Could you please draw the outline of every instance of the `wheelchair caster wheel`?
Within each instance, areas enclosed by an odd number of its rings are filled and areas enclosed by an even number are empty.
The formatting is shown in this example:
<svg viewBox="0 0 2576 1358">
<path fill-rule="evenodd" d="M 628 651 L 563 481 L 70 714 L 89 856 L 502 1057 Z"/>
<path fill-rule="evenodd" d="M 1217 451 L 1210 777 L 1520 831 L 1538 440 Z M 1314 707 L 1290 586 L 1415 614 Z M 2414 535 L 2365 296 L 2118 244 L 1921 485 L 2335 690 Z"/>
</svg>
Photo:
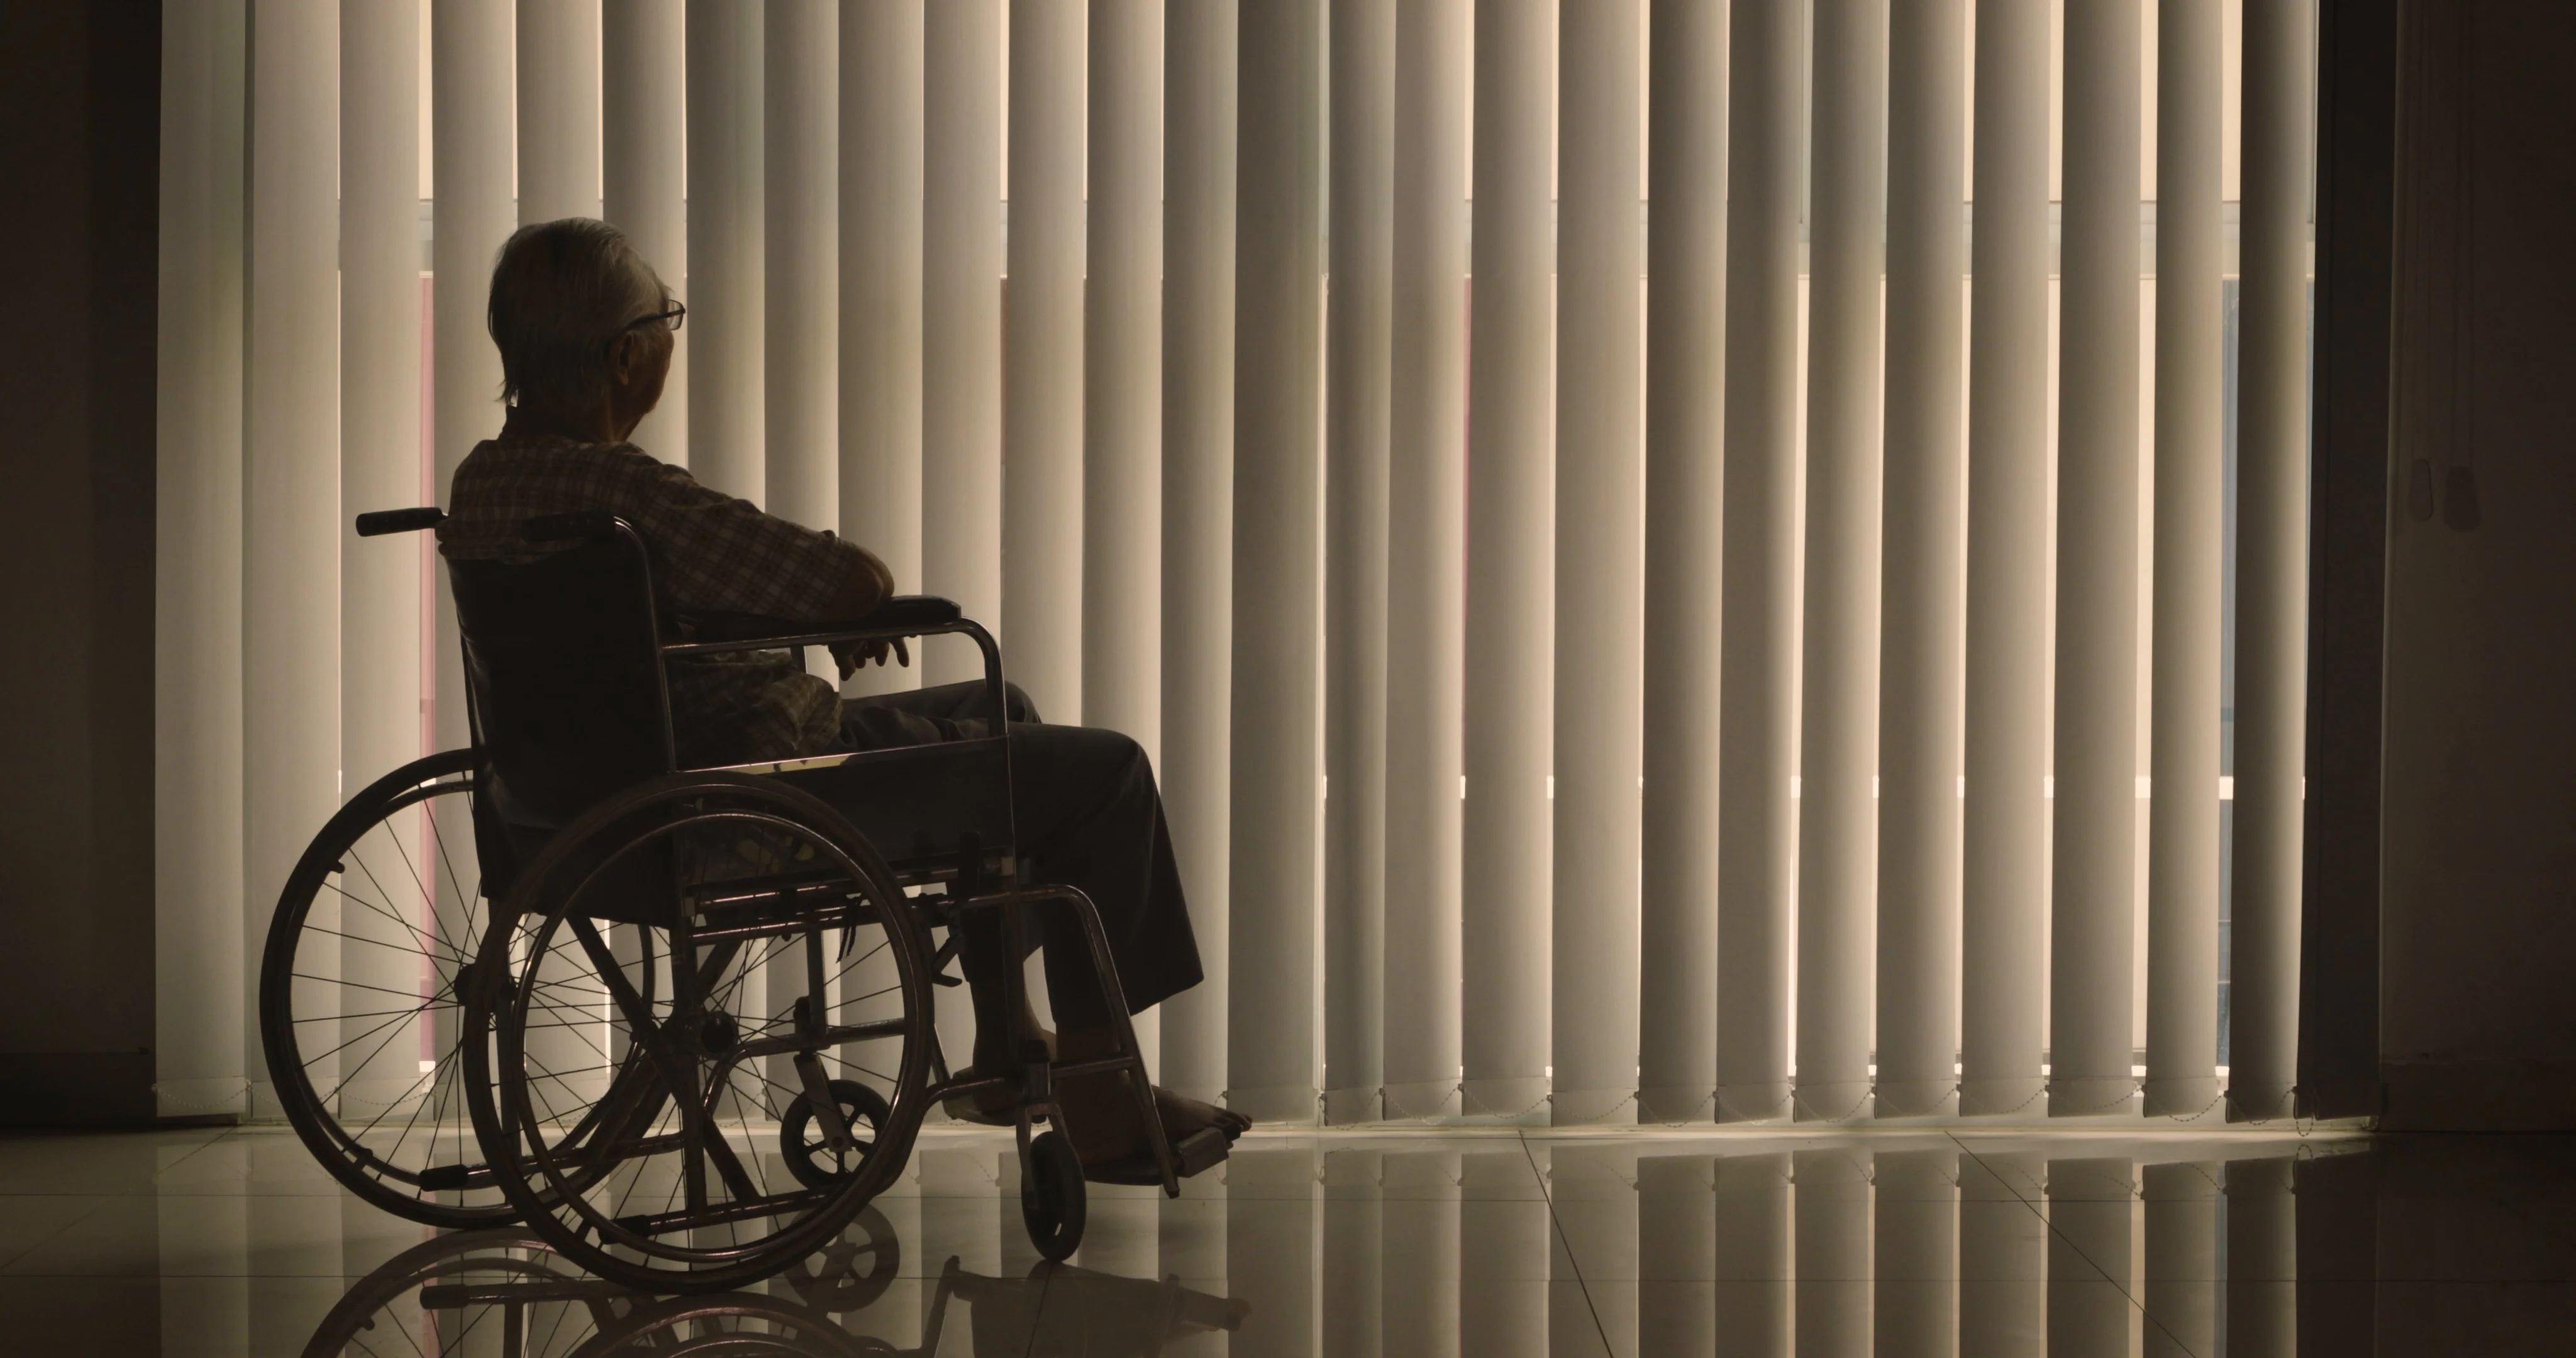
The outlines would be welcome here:
<svg viewBox="0 0 2576 1358">
<path fill-rule="evenodd" d="M 1048 1130 L 1030 1142 L 1023 1164 L 1022 1206 L 1025 1225 L 1035 1249 L 1048 1260 L 1062 1262 L 1079 1248 L 1085 1230 L 1087 1198 L 1081 1164 L 1069 1141 L 1057 1130 Z"/>
<path fill-rule="evenodd" d="M 797 1094 L 782 1113 L 780 1124 L 781 1149 L 788 1169 L 798 1181 L 812 1189 L 832 1185 L 854 1176 L 874 1147 L 875 1139 L 892 1113 L 885 1099 L 868 1086 L 848 1080 L 832 1080 L 827 1085 L 855 1144 L 849 1152 L 834 1152 L 808 1095 Z"/>
</svg>

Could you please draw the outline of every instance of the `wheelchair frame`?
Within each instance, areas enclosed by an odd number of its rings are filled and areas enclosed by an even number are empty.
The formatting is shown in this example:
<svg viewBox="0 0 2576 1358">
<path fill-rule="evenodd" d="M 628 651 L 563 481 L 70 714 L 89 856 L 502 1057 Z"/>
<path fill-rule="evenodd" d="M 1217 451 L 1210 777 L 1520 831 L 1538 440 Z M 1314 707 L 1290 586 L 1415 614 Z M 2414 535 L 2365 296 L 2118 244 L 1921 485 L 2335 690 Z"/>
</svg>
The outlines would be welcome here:
<svg viewBox="0 0 2576 1358">
<path fill-rule="evenodd" d="M 952 1073 L 926 1012 L 930 1081 L 920 1094 L 931 1105 L 1008 1090 L 1022 1171 L 1024 1215 L 1041 1253 L 1060 1260 L 1079 1246 L 1084 1180 L 1064 1145 L 1053 1173 L 1042 1175 L 1035 1123 L 1065 1126 L 1054 1082 L 1082 1076 L 1125 1074 L 1165 1196 L 1177 1198 L 1183 1165 L 1160 1120 L 1104 928 L 1091 900 L 1071 886 L 1024 884 L 1013 824 L 1010 743 L 1006 721 L 997 741 L 1004 820 L 1014 841 L 1006 849 L 984 847 L 969 832 L 953 851 L 887 865 L 896 898 L 909 913 L 925 981 L 938 985 L 962 984 L 945 973 L 968 912 L 997 911 L 1006 953 L 1025 958 L 1029 907 L 1056 904 L 1077 920 L 1115 1026 L 1117 1054 L 1078 1062 L 1054 1062 L 1024 1027 L 1025 971 L 1017 964 L 1004 968 L 1004 1006 L 1016 1068 L 967 1079 Z M 966 635 L 982 653 L 986 689 L 996 713 L 1007 711 L 1002 659 L 994 638 L 950 601 L 928 596 L 899 597 L 853 623 L 782 631 L 764 627 L 706 640 L 664 641 L 648 544 L 630 522 L 601 510 L 529 519 L 520 533 L 532 545 L 595 543 L 614 537 L 632 557 L 649 644 L 664 775 L 708 774 L 759 777 L 867 762 L 886 751 L 864 751 L 702 768 L 684 768 L 677 757 L 668 668 L 673 659 L 945 635 Z M 771 874 L 690 890 L 671 926 L 674 958 L 696 958 L 698 945 L 828 929 L 832 916 L 807 913 L 794 902 L 819 884 L 793 874 Z M 741 1042 L 719 1059 L 715 1079 L 754 1057 L 790 1056 L 827 1141 L 837 1152 L 850 1144 L 849 1131 L 815 1054 L 880 1023 L 844 1031 L 819 1025 L 802 999 L 790 1032 Z M 658 1213 L 646 1230 L 652 1234 L 806 1212 L 831 1202 L 838 1188 L 826 1185 L 703 1209 Z M 699 1114 L 682 1111 L 678 1148 L 670 1135 L 642 1137 L 590 1157 L 599 1168 L 677 1148 L 690 1152 L 690 1174 L 702 1175 Z M 446 516 L 432 507 L 359 515 L 356 529 L 363 537 L 435 528 Z M 564 921 L 596 964 L 610 955 L 594 918 L 567 914 Z M 491 1020 L 496 978 L 482 977 L 468 1011 Z M 484 749 L 482 717 L 470 682 L 465 699 L 477 750 Z M 521 1146 L 489 1144 L 484 1130 L 485 1174 L 498 1154 L 523 1162 Z M 486 937 L 497 940 L 512 923 L 501 916 L 502 902 L 488 898 L 493 915 Z M 808 948 L 809 994 L 822 994 L 820 953 Z M 703 1077 L 665 1095 L 685 1103 L 710 1084 Z M 674 966 L 673 989 L 679 992 L 699 968 Z M 928 929 L 948 928 L 948 940 L 934 951 L 928 947 Z M 686 1276 L 657 1269 L 662 1282 L 689 1288 Z M 568 1239 L 566 1252 L 579 1259 L 594 1248 Z M 1042 1180 L 1060 1200 L 1040 1201 Z M 817 830 L 782 817 L 783 823 L 810 835 Z M 1052 1238 L 1040 1229 L 1049 1218 L 1057 1228 Z M 649 1027 L 650 1013 L 627 1019 Z M 747 922 L 716 923 L 725 914 Z"/>
</svg>

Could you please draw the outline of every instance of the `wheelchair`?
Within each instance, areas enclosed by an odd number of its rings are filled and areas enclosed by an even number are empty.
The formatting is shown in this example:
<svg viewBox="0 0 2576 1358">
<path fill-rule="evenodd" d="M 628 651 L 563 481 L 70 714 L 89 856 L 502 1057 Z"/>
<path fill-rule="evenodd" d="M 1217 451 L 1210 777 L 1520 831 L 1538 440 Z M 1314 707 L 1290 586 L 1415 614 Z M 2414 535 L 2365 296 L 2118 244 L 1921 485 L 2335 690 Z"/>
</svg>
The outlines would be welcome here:
<svg viewBox="0 0 2576 1358">
<path fill-rule="evenodd" d="M 799 628 L 755 619 L 666 619 L 656 598 L 651 547 L 624 519 L 593 511 L 528 520 L 523 560 L 450 560 L 474 746 L 417 760 L 354 795 L 314 840 L 283 891 L 264 954 L 259 1001 L 263 1045 L 278 1105 L 323 1166 L 359 1197 L 404 1217 L 455 1230 L 523 1224 L 570 1262 L 621 1286 L 661 1293 L 721 1291 L 778 1273 L 832 1240 L 901 1172 L 928 1107 L 956 1099 L 1007 1100 L 1021 1166 L 1023 1220 L 1040 1255 L 1062 1261 L 1083 1238 L 1086 1186 L 1053 1089 L 1064 1078 L 1117 1073 L 1135 1099 L 1164 1192 L 1225 1156 L 1224 1137 L 1206 1130 L 1176 1148 L 1163 1131 L 1097 910 L 1077 889 L 1037 884 L 1014 848 L 1008 733 L 936 745 L 706 768 L 682 767 L 672 726 L 672 661 L 953 634 L 978 646 L 994 712 L 1005 710 L 1000 649 L 947 599 L 903 596 L 849 626 Z M 968 1079 L 952 1073 L 937 1038 L 932 1005 L 971 918 L 993 918 L 1010 957 L 1025 957 L 1029 910 L 1068 911 L 1085 940 L 1118 1034 L 1114 1056 L 1060 1063 L 1022 1026 L 1021 968 L 1004 968 L 1013 1067 Z M 362 537 L 433 529 L 445 516 L 431 507 L 359 515 Z M 936 823 L 917 792 L 935 782 L 972 810 Z"/>
</svg>

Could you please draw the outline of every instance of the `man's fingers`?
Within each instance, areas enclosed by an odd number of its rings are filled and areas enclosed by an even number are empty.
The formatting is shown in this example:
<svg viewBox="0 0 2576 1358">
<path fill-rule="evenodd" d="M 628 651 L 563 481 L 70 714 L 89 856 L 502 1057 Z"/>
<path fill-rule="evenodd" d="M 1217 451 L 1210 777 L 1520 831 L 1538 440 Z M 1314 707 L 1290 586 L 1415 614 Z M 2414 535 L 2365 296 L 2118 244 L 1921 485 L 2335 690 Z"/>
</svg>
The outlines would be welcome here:
<svg viewBox="0 0 2576 1358">
<path fill-rule="evenodd" d="M 844 678 L 872 663 L 890 668 L 899 665 L 910 667 L 908 644 L 903 638 L 882 639 L 837 643 L 829 648 Z"/>
</svg>

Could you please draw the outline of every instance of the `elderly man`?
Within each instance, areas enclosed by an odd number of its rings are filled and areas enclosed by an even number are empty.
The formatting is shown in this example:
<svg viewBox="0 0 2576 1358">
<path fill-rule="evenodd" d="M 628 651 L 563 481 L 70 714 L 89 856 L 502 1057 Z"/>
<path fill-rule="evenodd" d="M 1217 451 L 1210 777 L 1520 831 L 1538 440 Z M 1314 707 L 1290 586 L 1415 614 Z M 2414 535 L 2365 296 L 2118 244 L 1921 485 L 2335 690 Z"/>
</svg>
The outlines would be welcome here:
<svg viewBox="0 0 2576 1358">
<path fill-rule="evenodd" d="M 594 219 L 568 219 L 521 228 L 503 247 L 491 281 L 488 324 L 502 357 L 507 416 L 500 437 L 478 445 L 456 469 L 440 545 L 452 558 L 496 557 L 513 551 L 519 523 L 534 516 L 605 509 L 633 523 L 655 550 L 657 576 L 678 612 L 751 614 L 808 624 L 853 619 L 879 606 L 896 588 L 887 565 L 861 547 L 776 517 L 705 486 L 626 441 L 661 396 L 684 309 L 618 230 Z M 848 701 L 781 651 L 671 665 L 675 732 L 683 764 L 698 767 L 978 737 L 1007 720 L 1014 758 L 1014 814 L 1020 846 L 1054 880 L 1080 887 L 1098 905 L 1129 1006 L 1137 1012 L 1199 982 L 1201 968 L 1151 769 L 1136 742 L 1114 731 L 1046 725 L 1015 688 L 1006 713 L 990 712 L 983 685 L 970 683 Z M 1049 921 L 1044 948 L 1062 1060 L 1092 1059 L 1114 1051 L 1113 1020 L 1071 922 Z M 1061 1084 L 1073 1144 L 1087 1166 L 1130 1159 L 1144 1148 L 1135 1106 L 1105 1075 Z M 976 1017 L 975 1067 L 990 1071 L 1006 1063 L 1002 976 L 1014 964 L 992 928 L 960 939 Z M 1161 1118 L 1174 1141 L 1212 1125 L 1235 1137 L 1250 1124 L 1238 1114 L 1157 1090 Z M 909 659 L 882 649 L 838 655 L 843 668 Z M 953 1110 L 989 1119 L 992 1106 Z"/>
</svg>

